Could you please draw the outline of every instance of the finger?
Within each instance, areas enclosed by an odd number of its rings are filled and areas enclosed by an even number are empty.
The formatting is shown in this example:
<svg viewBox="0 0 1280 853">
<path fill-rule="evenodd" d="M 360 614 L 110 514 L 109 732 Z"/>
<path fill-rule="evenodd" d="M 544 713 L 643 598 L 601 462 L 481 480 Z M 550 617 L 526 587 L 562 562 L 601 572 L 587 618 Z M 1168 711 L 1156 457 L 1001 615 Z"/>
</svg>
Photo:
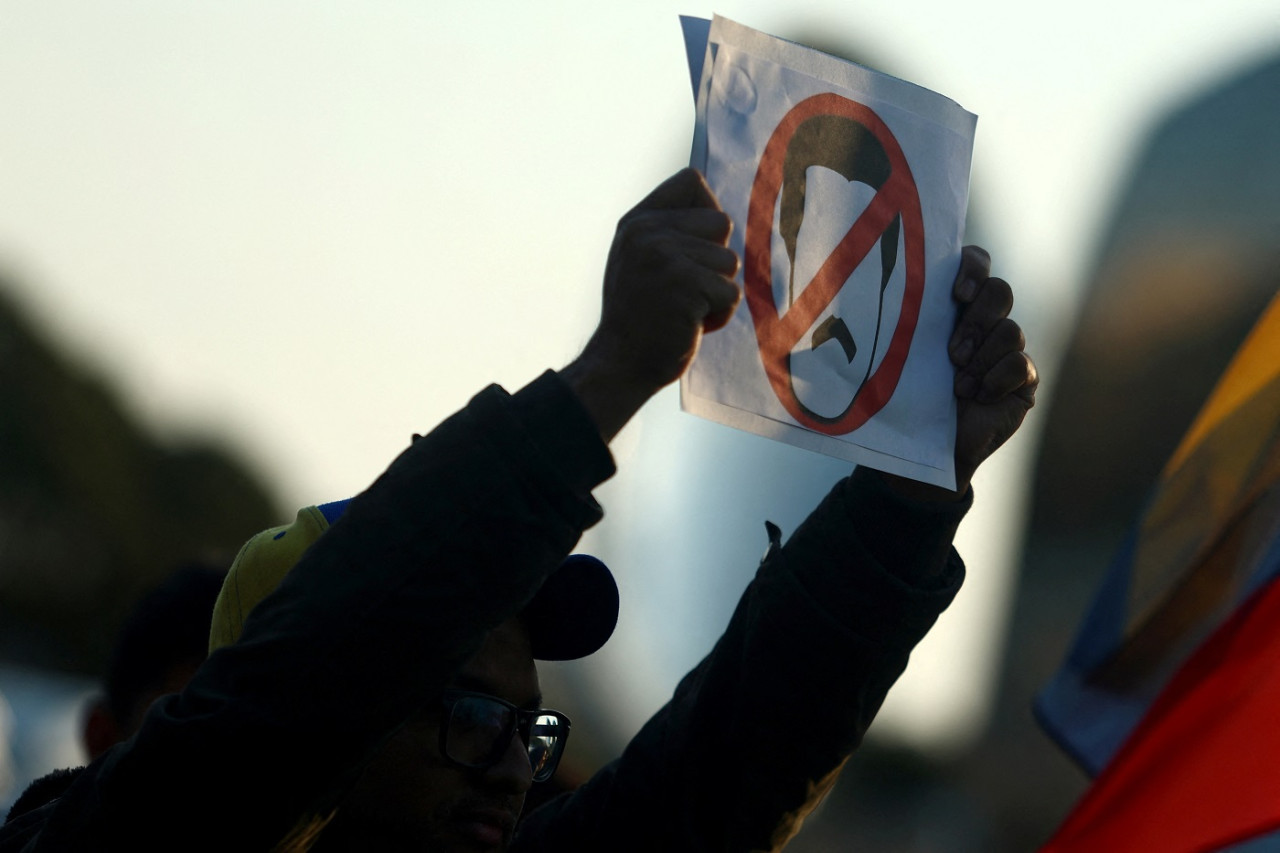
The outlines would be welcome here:
<svg viewBox="0 0 1280 853">
<path fill-rule="evenodd" d="M 720 275 L 703 276 L 701 283 L 701 293 L 706 304 L 706 309 L 703 315 L 702 326 L 704 332 L 713 332 L 725 326 L 731 318 L 741 297 L 741 291 L 735 283 Z"/>
<path fill-rule="evenodd" d="M 980 283 L 990 277 L 991 261 L 989 254 L 981 247 L 970 245 L 962 249 L 961 262 L 953 286 L 953 297 L 962 303 L 972 302 L 978 292 Z"/>
<path fill-rule="evenodd" d="M 1022 399 L 1026 404 L 1028 409 L 1034 406 L 1039 382 L 1038 369 L 1033 359 L 1024 351 L 1019 354 L 1024 362 L 1022 369 L 1024 380 L 1012 393 Z"/>
<path fill-rule="evenodd" d="M 628 230 L 657 232 L 666 231 L 679 232 L 723 244 L 727 242 L 732 230 L 732 223 L 728 215 L 718 209 L 702 208 L 686 208 L 674 210 L 636 210 L 623 219 L 620 227 Z"/>
<path fill-rule="evenodd" d="M 1034 406 L 1039 381 L 1038 372 L 1033 360 L 1024 351 L 1008 352 L 983 375 L 981 383 L 973 398 L 977 403 L 988 404 L 993 403 L 1012 397 L 1020 399 L 1028 409 Z"/>
<path fill-rule="evenodd" d="M 647 260 L 636 265 L 648 271 L 644 274 L 653 285 L 660 285 L 673 294 L 692 318 L 703 324 L 704 330 L 713 330 L 727 323 L 740 298 L 740 289 L 733 280 L 739 261 L 737 254 L 730 249 L 715 243 L 686 235 L 665 232 L 660 234 L 649 234 L 641 252 Z"/>
<path fill-rule="evenodd" d="M 717 200 L 702 176 L 696 169 L 685 168 L 663 182 L 651 192 L 632 209 L 633 211 L 659 209 L 698 208 L 707 208 L 720 209 Z"/>
<path fill-rule="evenodd" d="M 695 263 L 729 279 L 736 275 L 739 265 L 739 257 L 733 250 L 716 242 L 692 237 L 680 237 L 677 244 L 682 255 Z"/>
<path fill-rule="evenodd" d="M 686 250 L 686 257 L 704 267 L 728 279 L 732 279 L 737 273 L 739 266 L 739 259 L 737 254 L 728 248 L 708 243 L 704 243 Z"/>
<path fill-rule="evenodd" d="M 727 323 L 736 308 L 741 296 L 741 290 L 733 280 L 686 256 L 673 257 L 662 278 L 678 294 L 675 298 L 684 306 L 688 316 L 697 320 L 705 331 L 714 331 Z"/>
<path fill-rule="evenodd" d="M 622 235 L 633 269 L 654 272 L 665 270 L 673 271 L 682 262 L 689 262 L 723 276 L 732 277 L 737 273 L 739 262 L 737 253 L 718 242 L 670 230 L 633 229 Z"/>
<path fill-rule="evenodd" d="M 1005 319 L 995 327 L 965 368 L 957 372 L 955 383 L 955 393 L 962 399 L 976 399 L 985 402 L 1002 393 L 1009 393 L 1015 386 L 1006 384 L 1014 379 L 1010 374 L 998 371 L 1008 371 L 1009 356 L 1024 356 L 1025 339 L 1021 329 L 1015 321 Z"/>
<path fill-rule="evenodd" d="M 1007 318 L 1013 306 L 1013 292 L 1006 281 L 996 278 L 987 278 L 979 284 L 977 292 L 972 302 L 964 307 L 948 346 L 949 355 L 954 365 L 960 368 L 967 368 L 971 359 L 982 347 L 993 329 Z"/>
</svg>

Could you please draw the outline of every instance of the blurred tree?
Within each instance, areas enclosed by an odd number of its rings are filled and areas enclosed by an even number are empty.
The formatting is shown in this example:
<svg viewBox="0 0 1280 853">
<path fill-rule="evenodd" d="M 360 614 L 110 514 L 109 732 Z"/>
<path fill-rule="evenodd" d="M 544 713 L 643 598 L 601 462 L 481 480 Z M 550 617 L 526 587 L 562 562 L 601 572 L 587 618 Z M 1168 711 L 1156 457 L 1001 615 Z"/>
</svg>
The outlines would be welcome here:
<svg viewBox="0 0 1280 853">
<path fill-rule="evenodd" d="M 109 383 L 60 354 L 48 338 L 37 330 L 12 299 L 10 283 L 0 277 L 0 657 L 17 662 L 87 673 L 99 672 L 121 619 L 134 599 L 179 562 L 196 556 L 229 562 L 239 545 L 255 532 L 282 519 L 272 499 L 246 467 L 222 449 L 201 443 L 177 444 L 159 440 L 125 410 Z"/>
</svg>

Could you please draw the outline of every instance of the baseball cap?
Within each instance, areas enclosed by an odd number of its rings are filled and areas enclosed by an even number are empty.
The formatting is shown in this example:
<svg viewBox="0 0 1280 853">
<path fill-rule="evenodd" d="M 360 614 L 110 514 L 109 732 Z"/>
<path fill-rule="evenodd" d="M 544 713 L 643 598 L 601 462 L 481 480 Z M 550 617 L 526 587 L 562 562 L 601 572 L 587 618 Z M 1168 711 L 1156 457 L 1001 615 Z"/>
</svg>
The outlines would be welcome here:
<svg viewBox="0 0 1280 853">
<path fill-rule="evenodd" d="M 619 602 L 617 586 L 608 567 L 597 558 L 584 554 L 572 554 L 549 576 L 521 614 L 531 638 L 533 657 L 544 661 L 571 660 L 590 655 L 604 645 L 616 626 Z M 300 509 L 292 524 L 271 528 L 256 534 L 242 547 L 227 574 L 214 608 L 209 641 L 209 652 L 236 642 L 242 632 L 244 621 L 255 605 L 273 591 L 306 550 L 342 515 L 350 501 L 344 500 Z"/>
</svg>

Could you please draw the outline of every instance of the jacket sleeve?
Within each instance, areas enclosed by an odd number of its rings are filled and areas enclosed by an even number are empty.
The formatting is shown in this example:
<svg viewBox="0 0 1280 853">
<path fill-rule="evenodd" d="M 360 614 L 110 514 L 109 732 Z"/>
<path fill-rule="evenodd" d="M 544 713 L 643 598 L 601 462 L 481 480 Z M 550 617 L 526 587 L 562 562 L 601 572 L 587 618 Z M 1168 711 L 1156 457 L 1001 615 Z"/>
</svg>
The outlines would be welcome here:
<svg viewBox="0 0 1280 853">
<path fill-rule="evenodd" d="M 406 717 L 441 690 L 453 672 L 477 650 L 486 632 L 519 611 L 601 513 L 589 490 L 613 473 L 613 462 L 582 405 L 558 376 L 549 372 L 512 397 L 493 385 L 430 434 L 415 441 L 304 556 L 273 594 L 255 608 L 238 643 L 213 654 L 184 691 L 155 704 L 137 735 L 90 766 L 61 798 L 0 834 L 0 849 L 31 851 L 153 849 L 269 850 L 313 804 L 335 794 L 378 746 Z"/>
<path fill-rule="evenodd" d="M 905 668 L 910 652 L 957 593 L 965 569 L 949 543 L 972 497 L 956 505 L 914 504 L 891 493 L 876 474 L 858 472 L 838 485 L 783 547 L 778 547 L 776 529 L 769 526 L 774 543 L 712 652 L 680 682 L 671 701 L 644 726 L 620 757 L 576 791 L 544 806 L 525 821 L 514 849 L 527 853 L 574 849 L 626 851 L 755 851 L 780 849 L 832 785 L 844 763 L 859 744 L 890 687 Z"/>
</svg>

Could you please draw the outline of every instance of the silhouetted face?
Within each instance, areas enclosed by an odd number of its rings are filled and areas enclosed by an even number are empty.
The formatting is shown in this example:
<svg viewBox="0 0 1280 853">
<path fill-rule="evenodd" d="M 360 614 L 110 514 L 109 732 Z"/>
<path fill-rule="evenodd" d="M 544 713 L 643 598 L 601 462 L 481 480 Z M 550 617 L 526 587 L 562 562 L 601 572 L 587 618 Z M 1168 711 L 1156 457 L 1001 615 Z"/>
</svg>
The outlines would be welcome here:
<svg viewBox="0 0 1280 853">
<path fill-rule="evenodd" d="M 518 733 L 511 738 L 497 765 L 483 770 L 461 768 L 441 755 L 439 747 L 440 713 L 434 709 L 413 719 L 393 736 L 367 767 L 324 835 L 329 843 L 337 833 L 355 849 L 387 851 L 499 851 L 506 848 L 532 782 L 532 769 L 526 748 Z M 480 650 L 460 671 L 450 687 L 492 695 L 522 708 L 537 709 L 541 696 L 528 633 L 519 621 L 512 619 L 491 632 Z"/>
<path fill-rule="evenodd" d="M 94 760 L 117 743 L 126 740 L 138 731 L 150 707 L 156 700 L 165 695 L 180 692 L 191 679 L 204 659 L 192 659 L 172 666 L 166 669 L 161 679 L 138 695 L 128 709 L 124 719 L 118 719 L 112 711 L 106 696 L 98 696 L 91 701 L 86 711 L 81 734 L 83 746 L 90 761 Z"/>
</svg>

